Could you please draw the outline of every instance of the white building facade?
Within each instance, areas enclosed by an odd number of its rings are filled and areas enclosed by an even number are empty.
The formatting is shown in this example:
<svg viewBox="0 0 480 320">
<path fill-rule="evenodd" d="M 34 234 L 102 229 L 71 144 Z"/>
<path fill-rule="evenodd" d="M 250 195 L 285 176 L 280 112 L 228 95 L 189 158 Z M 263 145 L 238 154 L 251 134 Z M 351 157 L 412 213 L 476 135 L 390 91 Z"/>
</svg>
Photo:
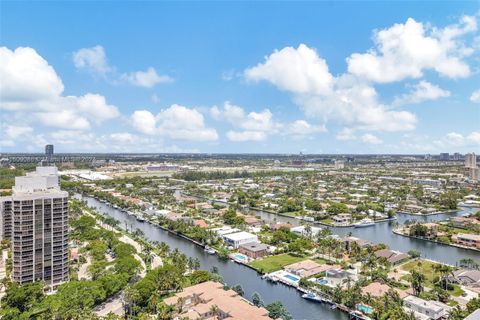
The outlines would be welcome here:
<svg viewBox="0 0 480 320">
<path fill-rule="evenodd" d="M 69 274 L 68 225 L 68 193 L 60 190 L 57 167 L 38 167 L 36 171 L 21 177 L 16 177 L 12 196 L 2 197 L 0 201 L 2 238 L 11 240 L 13 256 L 12 280 L 21 284 L 43 280 L 47 286 L 53 288 L 68 280 Z"/>
<path fill-rule="evenodd" d="M 258 242 L 258 238 L 256 235 L 246 232 L 243 231 L 239 232 L 222 235 L 226 243 L 234 248 L 238 248 L 240 245 L 248 243 L 257 242 Z"/>
</svg>

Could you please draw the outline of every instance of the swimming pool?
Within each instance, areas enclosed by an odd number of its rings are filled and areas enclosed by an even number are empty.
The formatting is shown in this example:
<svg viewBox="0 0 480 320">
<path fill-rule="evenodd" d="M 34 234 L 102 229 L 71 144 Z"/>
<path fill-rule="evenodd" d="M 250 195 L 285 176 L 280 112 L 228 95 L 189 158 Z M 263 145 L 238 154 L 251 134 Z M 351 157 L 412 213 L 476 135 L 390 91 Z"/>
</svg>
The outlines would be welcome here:
<svg viewBox="0 0 480 320">
<path fill-rule="evenodd" d="M 324 279 L 317 279 L 316 281 L 318 284 L 325 285 L 329 282 L 328 281 Z"/>
<path fill-rule="evenodd" d="M 246 261 L 247 259 L 247 257 L 241 254 L 235 254 L 234 257 L 237 261 Z"/>
<path fill-rule="evenodd" d="M 294 276 L 289 274 L 285 274 L 284 277 L 292 281 L 296 282 L 300 280 L 300 279 Z"/>
<path fill-rule="evenodd" d="M 374 309 L 372 307 L 365 305 L 359 304 L 356 306 L 357 310 L 358 310 L 366 314 L 368 314 L 373 313 Z"/>
</svg>

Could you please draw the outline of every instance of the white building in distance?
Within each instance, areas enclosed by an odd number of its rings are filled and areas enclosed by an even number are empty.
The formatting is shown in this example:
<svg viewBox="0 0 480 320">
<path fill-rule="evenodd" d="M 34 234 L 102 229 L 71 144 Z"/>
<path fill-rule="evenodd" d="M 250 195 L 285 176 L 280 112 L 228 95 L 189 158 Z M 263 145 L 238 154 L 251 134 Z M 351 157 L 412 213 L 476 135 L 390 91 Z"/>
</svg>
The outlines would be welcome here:
<svg viewBox="0 0 480 320">
<path fill-rule="evenodd" d="M 477 166 L 477 162 L 475 153 L 471 152 L 473 153 L 467 153 L 465 156 L 465 168 L 476 168 Z"/>
</svg>

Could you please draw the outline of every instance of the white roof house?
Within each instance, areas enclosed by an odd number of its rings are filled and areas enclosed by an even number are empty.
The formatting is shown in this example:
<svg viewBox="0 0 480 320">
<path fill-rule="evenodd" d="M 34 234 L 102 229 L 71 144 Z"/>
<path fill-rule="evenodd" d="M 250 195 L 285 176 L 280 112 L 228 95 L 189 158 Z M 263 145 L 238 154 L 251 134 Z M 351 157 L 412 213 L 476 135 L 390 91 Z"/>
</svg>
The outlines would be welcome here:
<svg viewBox="0 0 480 320">
<path fill-rule="evenodd" d="M 220 236 L 222 236 L 228 234 L 234 233 L 241 230 L 238 230 L 240 229 L 229 227 L 231 226 L 225 226 L 221 227 L 212 229 L 213 232 Z"/>
<path fill-rule="evenodd" d="M 290 229 L 292 232 L 302 236 L 306 236 L 307 234 L 307 232 L 305 230 L 305 226 L 298 226 Z M 322 229 L 318 227 L 311 226 L 311 236 L 316 236 Z"/>
<path fill-rule="evenodd" d="M 237 248 L 241 245 L 246 243 L 257 242 L 258 242 L 258 238 L 256 235 L 243 231 L 239 232 L 224 235 L 223 237 L 226 242 L 231 246 L 235 248 Z"/>
<path fill-rule="evenodd" d="M 409 296 L 404 299 L 404 305 L 405 307 L 423 315 L 427 316 L 431 319 L 435 320 L 445 316 L 452 309 L 447 305 L 437 301 L 429 300 L 428 301 L 414 296 Z"/>
</svg>

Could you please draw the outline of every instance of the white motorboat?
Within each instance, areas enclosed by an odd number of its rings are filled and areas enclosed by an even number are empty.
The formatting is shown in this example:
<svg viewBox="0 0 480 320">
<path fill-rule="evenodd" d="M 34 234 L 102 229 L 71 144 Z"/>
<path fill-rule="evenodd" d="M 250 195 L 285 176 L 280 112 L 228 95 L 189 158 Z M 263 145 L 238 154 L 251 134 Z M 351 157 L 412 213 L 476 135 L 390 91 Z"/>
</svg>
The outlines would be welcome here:
<svg viewBox="0 0 480 320">
<path fill-rule="evenodd" d="M 212 254 L 212 255 L 216 253 L 215 249 L 212 248 L 208 246 L 205 246 L 204 251 L 208 253 L 208 254 Z"/>
<path fill-rule="evenodd" d="M 302 298 L 309 300 L 315 301 L 317 302 L 321 302 L 324 300 L 321 297 L 312 292 L 309 292 L 302 295 Z"/>
<path fill-rule="evenodd" d="M 365 218 L 354 224 L 354 227 L 357 228 L 373 226 L 375 225 L 375 222 L 371 219 Z"/>
</svg>

